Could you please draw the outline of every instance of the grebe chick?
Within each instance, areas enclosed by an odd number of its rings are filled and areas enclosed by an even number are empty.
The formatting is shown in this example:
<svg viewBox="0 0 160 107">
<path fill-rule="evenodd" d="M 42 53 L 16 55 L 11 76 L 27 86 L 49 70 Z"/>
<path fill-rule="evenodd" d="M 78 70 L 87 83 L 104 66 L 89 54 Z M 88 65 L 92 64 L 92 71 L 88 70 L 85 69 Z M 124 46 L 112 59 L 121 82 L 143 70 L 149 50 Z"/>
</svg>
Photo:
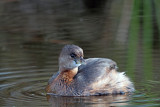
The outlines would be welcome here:
<svg viewBox="0 0 160 107">
<path fill-rule="evenodd" d="M 59 59 L 59 70 L 57 74 L 53 75 L 49 81 L 47 86 L 46 89 L 47 94 L 50 94 L 64 96 L 83 96 L 98 95 L 119 94 L 130 93 L 134 91 L 134 87 L 132 83 L 127 76 L 125 76 L 124 72 L 117 72 L 117 66 L 115 62 L 110 59 L 102 58 L 95 58 L 83 59 L 83 51 L 79 46 L 73 45 L 65 45 L 60 54 Z"/>
</svg>

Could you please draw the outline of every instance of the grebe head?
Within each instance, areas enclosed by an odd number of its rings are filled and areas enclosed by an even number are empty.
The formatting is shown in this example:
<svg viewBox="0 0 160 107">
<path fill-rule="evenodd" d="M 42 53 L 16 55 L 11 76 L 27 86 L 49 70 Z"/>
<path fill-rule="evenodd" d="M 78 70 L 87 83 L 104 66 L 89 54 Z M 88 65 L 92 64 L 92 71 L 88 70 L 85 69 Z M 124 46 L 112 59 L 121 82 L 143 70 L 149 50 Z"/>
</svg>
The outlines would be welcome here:
<svg viewBox="0 0 160 107">
<path fill-rule="evenodd" d="M 73 45 L 65 45 L 62 50 L 59 57 L 59 70 L 62 71 L 67 70 L 71 70 L 75 68 L 77 68 L 84 62 L 83 55 L 83 51 L 79 46 Z"/>
</svg>

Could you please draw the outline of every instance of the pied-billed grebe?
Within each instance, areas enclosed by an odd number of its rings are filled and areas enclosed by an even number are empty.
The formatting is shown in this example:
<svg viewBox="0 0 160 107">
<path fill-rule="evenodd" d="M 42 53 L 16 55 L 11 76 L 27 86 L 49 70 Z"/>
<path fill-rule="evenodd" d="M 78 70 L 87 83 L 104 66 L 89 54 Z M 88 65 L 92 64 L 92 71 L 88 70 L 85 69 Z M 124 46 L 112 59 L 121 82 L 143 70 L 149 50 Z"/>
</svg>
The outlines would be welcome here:
<svg viewBox="0 0 160 107">
<path fill-rule="evenodd" d="M 115 62 L 110 59 L 102 58 L 95 58 L 83 59 L 83 51 L 79 46 L 73 45 L 65 45 L 60 54 L 59 59 L 59 70 L 57 74 L 53 75 L 51 79 L 50 79 L 46 88 L 47 93 L 50 94 L 58 95 L 63 96 L 80 96 L 99 95 L 118 94 L 129 93 L 134 91 L 134 87 L 132 83 L 129 79 L 129 78 L 125 76 L 124 72 L 121 73 L 116 71 L 117 67 Z"/>
</svg>

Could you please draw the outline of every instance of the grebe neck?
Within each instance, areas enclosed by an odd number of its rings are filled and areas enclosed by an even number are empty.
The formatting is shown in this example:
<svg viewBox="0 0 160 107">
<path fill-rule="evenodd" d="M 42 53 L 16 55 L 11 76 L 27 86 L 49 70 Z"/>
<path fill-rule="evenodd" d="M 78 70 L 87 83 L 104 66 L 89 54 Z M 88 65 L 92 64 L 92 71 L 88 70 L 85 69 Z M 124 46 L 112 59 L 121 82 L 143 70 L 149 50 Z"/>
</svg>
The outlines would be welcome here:
<svg viewBox="0 0 160 107">
<path fill-rule="evenodd" d="M 78 71 L 78 67 L 74 68 L 73 69 L 60 71 L 60 75 L 64 81 L 65 80 L 66 82 L 71 81 L 72 81 L 74 77 L 77 73 Z"/>
</svg>

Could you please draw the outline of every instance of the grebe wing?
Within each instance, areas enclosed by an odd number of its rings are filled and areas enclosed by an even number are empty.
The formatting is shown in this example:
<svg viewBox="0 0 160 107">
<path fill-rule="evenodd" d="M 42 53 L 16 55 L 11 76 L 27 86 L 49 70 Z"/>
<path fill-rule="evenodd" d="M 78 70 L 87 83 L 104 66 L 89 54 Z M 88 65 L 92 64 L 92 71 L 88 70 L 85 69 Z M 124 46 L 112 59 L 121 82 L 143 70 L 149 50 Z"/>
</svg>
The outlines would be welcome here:
<svg viewBox="0 0 160 107">
<path fill-rule="evenodd" d="M 116 62 L 113 61 L 113 60 L 105 58 L 88 58 L 90 59 L 85 59 L 85 61 L 86 63 L 81 65 L 79 68 L 78 73 L 75 77 L 76 78 L 80 80 L 82 79 L 83 81 L 87 81 L 89 83 L 101 78 L 103 76 L 110 72 L 110 71 L 114 69 L 116 70 L 118 68 Z"/>
<path fill-rule="evenodd" d="M 88 58 L 90 59 L 85 59 L 85 61 L 86 63 L 81 65 L 79 68 L 79 70 L 86 69 L 86 68 L 90 68 L 91 67 L 92 69 L 93 66 L 98 67 L 106 67 L 110 69 L 117 69 L 117 65 L 116 62 L 113 61 L 113 60 L 105 58 Z"/>
</svg>

